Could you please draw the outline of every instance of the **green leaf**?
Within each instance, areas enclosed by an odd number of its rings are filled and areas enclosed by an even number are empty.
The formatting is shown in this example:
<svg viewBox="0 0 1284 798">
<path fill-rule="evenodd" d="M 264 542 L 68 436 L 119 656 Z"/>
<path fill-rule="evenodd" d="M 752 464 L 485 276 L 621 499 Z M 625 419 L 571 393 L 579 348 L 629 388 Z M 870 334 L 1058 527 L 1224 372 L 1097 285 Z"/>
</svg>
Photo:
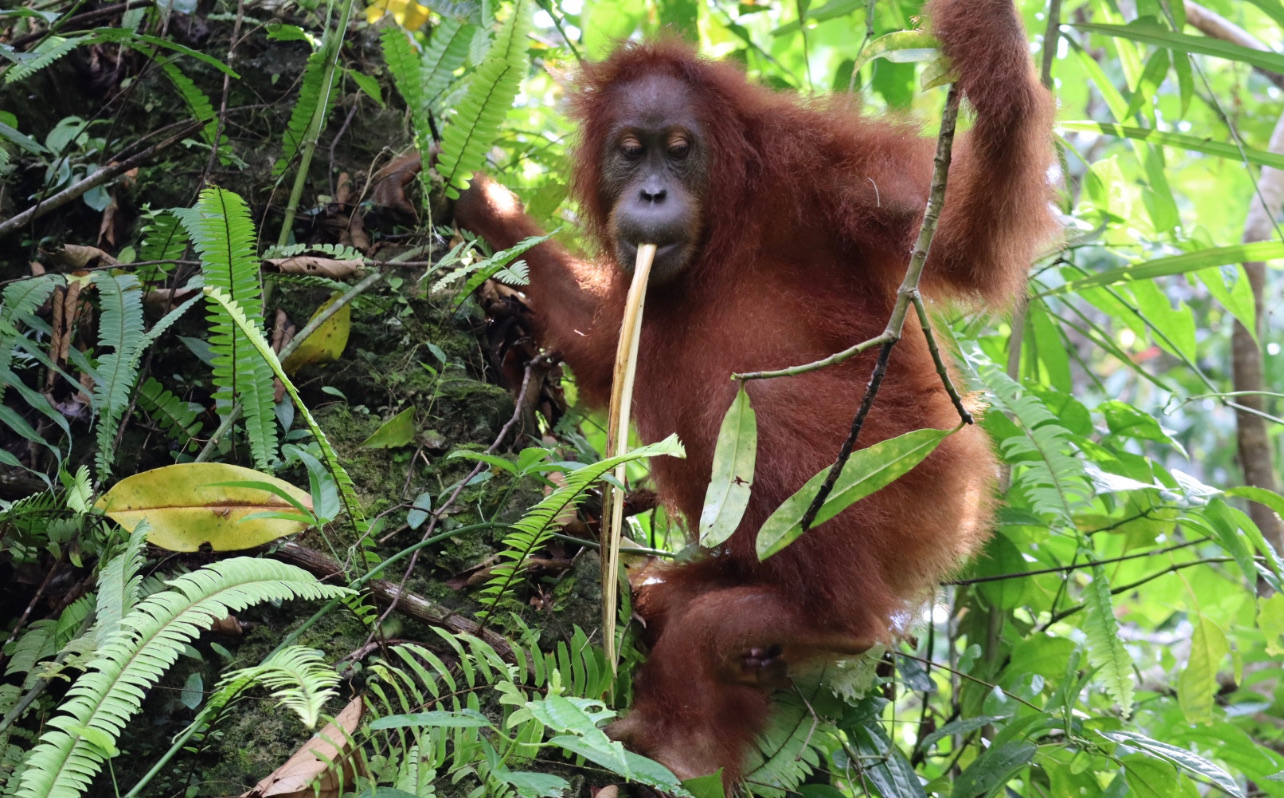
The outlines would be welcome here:
<svg viewBox="0 0 1284 798">
<path fill-rule="evenodd" d="M 1235 798 L 1244 798 L 1243 792 L 1234 778 L 1224 770 L 1206 759 L 1188 750 L 1172 745 L 1154 740 L 1139 733 L 1124 731 L 1097 731 L 1100 735 L 1111 741 L 1131 746 L 1147 754 L 1172 763 L 1202 779 L 1210 781 L 1229 795 Z"/>
<path fill-rule="evenodd" d="M 955 782 L 950 798 L 973 798 L 977 796 L 994 794 L 1020 770 L 1030 765 L 1037 746 L 1022 740 L 1010 740 L 986 749 L 963 771 Z"/>
<path fill-rule="evenodd" d="M 699 541 L 704 548 L 712 548 L 727 540 L 739 525 L 749 501 L 754 477 L 757 443 L 756 416 L 743 382 L 723 420 L 713 458 L 712 475 L 707 490 L 699 526 Z"/>
<path fill-rule="evenodd" d="M 1209 37 L 1188 35 L 1174 32 L 1157 24 L 1145 22 L 1134 22 L 1128 25 L 1072 24 L 1071 27 L 1091 32 L 1185 52 L 1214 56 L 1249 64 L 1273 73 L 1284 73 L 1284 56 L 1270 51 L 1257 50 Z"/>
<path fill-rule="evenodd" d="M 1124 769 L 1124 777 L 1132 795 L 1138 798 L 1171 798 L 1178 794 L 1178 773 L 1171 763 L 1142 754 L 1130 754 L 1120 759 Z"/>
<path fill-rule="evenodd" d="M 1246 146 L 1242 147 L 1207 137 L 1202 137 L 1154 129 L 1088 121 L 1062 121 L 1057 123 L 1058 128 L 1065 131 L 1094 132 L 1148 142 L 1154 144 L 1225 158 L 1236 161 L 1284 169 L 1284 155 Z"/>
<path fill-rule="evenodd" d="M 405 409 L 381 425 L 378 429 L 362 442 L 361 446 L 368 448 L 397 448 L 409 444 L 414 438 L 416 428 L 414 423 L 415 407 L 411 406 Z"/>
<path fill-rule="evenodd" d="M 976 577 L 989 577 L 1020 573 L 1030 569 L 1017 546 L 1003 534 L 995 534 L 987 544 L 983 553 L 977 558 Z M 1001 610 L 1010 610 L 1020 605 L 1026 593 L 1028 578 L 1018 577 L 977 583 L 977 588 L 991 606 Z"/>
<path fill-rule="evenodd" d="M 328 56 L 328 49 L 324 46 L 310 54 L 306 61 L 297 96 L 282 138 L 282 154 L 273 167 L 273 176 L 282 176 L 303 146 L 309 129 L 321 103 Z M 390 28 L 384 30 L 404 34 L 400 28 Z M 332 102 L 333 92 L 325 92 L 327 101 Z"/>
<path fill-rule="evenodd" d="M 502 551 L 498 554 L 500 563 L 494 567 L 492 577 L 479 596 L 485 608 L 482 623 L 486 622 L 518 575 L 524 569 L 527 559 L 548 540 L 552 521 L 567 508 L 575 506 L 580 500 L 584 491 L 620 464 L 647 457 L 665 455 L 685 457 L 685 451 L 675 435 L 671 435 L 665 440 L 635 449 L 617 457 L 609 458 L 565 473 L 564 484 L 529 510 L 513 527 L 513 531 L 504 538 Z"/>
<path fill-rule="evenodd" d="M 1084 288 L 1127 282 L 1148 280 L 1159 277 L 1186 273 L 1202 269 L 1246 262 L 1267 261 L 1284 257 L 1284 243 L 1272 241 L 1209 248 L 1191 253 L 1154 259 L 1103 272 L 1087 277 L 1071 281 L 1038 294 L 1037 298 L 1077 292 Z"/>
<path fill-rule="evenodd" d="M 830 494 L 817 514 L 814 525 L 818 526 L 861 499 L 884 487 L 909 471 L 931 453 L 953 430 L 919 429 L 852 453 Z M 764 560 L 778 552 L 802 534 L 801 519 L 829 473 L 828 467 L 812 478 L 794 495 L 786 499 L 768 519 L 758 533 L 756 548 L 760 560 Z"/>
<path fill-rule="evenodd" d="M 1182 712 L 1189 723 L 1211 723 L 1213 719 L 1213 701 L 1218 688 L 1216 676 L 1221 662 L 1230 651 L 1224 632 L 1215 624 L 1204 616 L 1196 616 L 1188 661 L 1178 678 L 1177 693 Z"/>
</svg>

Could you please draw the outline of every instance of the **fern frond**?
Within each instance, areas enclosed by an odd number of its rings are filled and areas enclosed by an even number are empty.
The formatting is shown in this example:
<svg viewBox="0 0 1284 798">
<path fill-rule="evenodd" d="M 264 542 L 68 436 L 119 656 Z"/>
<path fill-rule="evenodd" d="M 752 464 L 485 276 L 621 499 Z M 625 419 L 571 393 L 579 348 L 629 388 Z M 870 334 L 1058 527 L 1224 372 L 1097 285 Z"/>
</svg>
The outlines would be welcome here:
<svg viewBox="0 0 1284 798">
<path fill-rule="evenodd" d="M 4 535 L 15 528 L 29 534 L 35 528 L 44 528 L 47 524 L 47 516 L 62 512 L 62 503 L 53 490 L 28 495 L 11 503 L 0 501 L 0 535 Z"/>
<path fill-rule="evenodd" d="M 139 259 L 145 261 L 171 261 L 180 259 L 187 248 L 188 238 L 177 216 L 167 211 L 156 214 L 144 230 L 139 250 Z"/>
<path fill-rule="evenodd" d="M 19 325 L 24 323 L 48 298 L 54 288 L 62 283 L 61 277 L 47 274 L 11 283 L 5 287 L 0 297 L 0 377 L 7 376 L 18 340 L 21 336 Z M 0 398 L 8 382 L 4 379 L 0 379 Z"/>
<path fill-rule="evenodd" d="M 220 289 L 239 306 L 247 324 L 261 335 L 263 327 L 261 290 L 258 261 L 254 254 L 254 228 L 245 202 L 235 193 L 215 187 L 204 190 L 193 208 L 175 210 L 201 257 L 205 286 Z M 209 342 L 214 355 L 213 377 L 216 388 L 214 397 L 221 413 L 229 413 L 234 399 L 241 402 L 247 429 L 247 434 L 256 468 L 265 471 L 276 453 L 277 435 L 271 368 L 256 353 L 245 332 L 237 327 L 223 306 L 211 299 L 208 305 L 211 328 Z"/>
<path fill-rule="evenodd" d="M 183 646 L 219 619 L 257 602 L 293 599 L 326 599 L 351 593 L 346 589 L 322 584 L 300 568 L 269 560 L 241 557 L 214 563 L 169 582 L 169 589 L 150 595 L 120 620 L 120 630 L 100 649 L 89 670 L 76 681 L 39 743 L 27 756 L 18 794 L 22 798 L 78 798 L 101 767 L 105 753 L 76 730 L 80 728 L 94 729 L 116 740 L 125 724 L 139 709 L 146 690 L 151 687 L 177 658 Z"/>
<path fill-rule="evenodd" d="M 301 80 L 297 99 L 293 108 L 283 136 L 283 150 L 281 158 L 275 164 L 272 171 L 274 176 L 280 176 L 285 172 L 303 145 L 308 130 L 322 100 L 322 86 L 325 77 L 327 57 L 327 50 L 323 47 L 314 52 L 308 57 Z M 331 98 L 333 93 L 327 93 Z"/>
<path fill-rule="evenodd" d="M 1125 718 L 1132 712 L 1134 689 L 1132 678 L 1133 662 L 1119 634 L 1119 626 L 1113 608 L 1109 581 L 1104 566 L 1098 564 L 1093 566 L 1093 578 L 1084 590 L 1085 612 L 1083 627 L 1086 637 L 1088 660 L 1095 667 L 1108 693 L 1119 705 Z"/>
<path fill-rule="evenodd" d="M 115 438 L 121 417 L 129 405 L 131 392 L 138 375 L 138 367 L 143 341 L 142 291 L 137 279 L 129 274 L 115 275 L 105 272 L 96 272 L 93 278 L 98 290 L 101 310 L 98 338 L 99 355 L 91 401 L 92 406 L 99 417 L 96 434 L 97 444 L 95 459 L 98 481 L 105 481 L 109 475 L 115 458 Z"/>
<path fill-rule="evenodd" d="M 446 17 L 433 31 L 419 68 L 422 101 L 431 106 L 449 86 L 454 79 L 454 73 L 464 66 L 468 56 L 470 43 L 476 32 L 476 27 L 459 19 Z"/>
<path fill-rule="evenodd" d="M 260 359 L 271 374 L 281 381 L 321 450 L 326 467 L 334 478 L 339 490 L 340 497 L 355 527 L 364 536 L 367 526 L 353 483 L 323 431 L 299 396 L 292 382 L 282 369 L 280 363 L 263 334 L 261 327 L 254 325 L 248 320 L 238 304 L 218 288 L 207 286 L 204 291 L 211 301 L 219 305 L 258 353 Z"/>
<path fill-rule="evenodd" d="M 9 658 L 5 670 L 5 675 L 9 677 L 30 673 L 40 660 L 53 656 L 57 650 L 55 643 L 56 621 L 49 619 L 41 619 L 31 623 L 7 652 Z"/>
<path fill-rule="evenodd" d="M 1093 497 L 1092 486 L 1082 463 L 1071 455 L 1070 433 L 1061 425 L 1040 399 L 1011 378 L 976 347 L 967 353 L 967 361 L 983 384 L 991 391 L 1003 408 L 1010 412 L 1025 433 L 1025 437 L 1010 437 L 998 443 L 1006 460 L 1019 466 L 1014 472 L 1013 487 L 1026 496 L 1035 512 L 1055 519 L 1062 524 L 1072 527 L 1074 508 Z"/>
<path fill-rule="evenodd" d="M 202 129 L 202 137 L 208 145 L 214 146 L 218 128 L 217 115 L 208 96 L 184 73 L 170 60 L 161 62 L 161 68 L 180 95 L 194 118 L 206 123 Z"/>
<path fill-rule="evenodd" d="M 83 36 L 65 37 L 51 35 L 30 52 L 27 58 L 11 67 L 5 74 L 5 84 L 10 85 L 23 80 L 55 62 L 92 37 Z"/>
<path fill-rule="evenodd" d="M 147 535 L 150 530 L 149 524 L 144 520 L 138 524 L 127 539 L 124 549 L 110 559 L 99 574 L 94 633 L 96 641 L 99 645 L 105 644 L 111 635 L 120 630 L 120 621 L 133 610 L 139 598 L 142 579 L 141 569 L 144 561 L 143 553 Z"/>
<path fill-rule="evenodd" d="M 280 704 L 298 715 L 304 725 L 310 729 L 315 727 L 326 702 L 337 693 L 339 678 L 333 667 L 326 663 L 320 651 L 300 646 L 290 646 L 278 651 L 259 665 L 230 672 L 220 681 L 220 690 L 232 683 L 238 683 L 240 689 L 260 683 L 273 691 L 272 695 Z"/>
<path fill-rule="evenodd" d="M 140 389 L 138 397 L 139 407 L 150 415 L 172 438 L 176 439 L 181 447 L 193 452 L 197 445 L 195 438 L 200 433 L 202 425 L 198 417 L 202 408 L 197 404 L 185 401 L 166 390 L 160 382 L 149 377 Z"/>
<path fill-rule="evenodd" d="M 510 18 L 505 22 L 485 58 L 471 78 L 467 95 L 458 106 L 456 116 L 443 132 L 438 170 L 447 183 L 447 196 L 455 200 L 473 172 L 484 164 L 486 152 L 498 134 L 499 129 L 519 90 L 527 71 L 526 38 L 530 25 L 532 0 L 515 0 Z"/>
<path fill-rule="evenodd" d="M 323 253 L 338 260 L 362 260 L 366 257 L 361 251 L 346 245 L 323 243 L 312 244 L 304 243 L 281 246 L 273 245 L 268 248 L 263 255 L 263 259 L 270 259 L 287 258 L 306 253 Z"/>
<path fill-rule="evenodd" d="M 431 288 L 432 292 L 440 291 L 465 276 L 470 276 L 455 301 L 456 305 L 460 304 L 487 279 L 498 277 L 507 268 L 516 277 L 525 278 L 527 273 L 523 262 L 509 266 L 515 259 L 539 244 L 546 242 L 559 232 L 560 228 L 541 236 L 534 236 L 524 239 L 511 248 L 502 251 L 488 258 L 478 260 L 455 269 L 435 282 Z M 511 285 L 511 281 L 500 280 Z"/>
<path fill-rule="evenodd" d="M 530 556 L 546 543 L 551 533 L 549 525 L 566 507 L 577 505 L 584 491 L 617 465 L 647 457 L 665 455 L 684 457 L 685 453 L 676 436 L 672 435 L 662 441 L 635 449 L 622 455 L 585 466 L 565 474 L 565 484 L 540 501 L 513 525 L 513 531 L 504 538 L 504 549 L 497 555 L 502 562 L 494 568 L 493 576 L 479 594 L 479 599 L 485 608 L 480 622 L 484 625 L 519 573 L 523 571 Z"/>
<path fill-rule="evenodd" d="M 394 85 L 413 115 L 421 112 L 424 107 L 423 87 L 419 71 L 419 60 L 417 49 L 410 33 L 399 26 L 389 26 L 380 31 L 380 43 L 385 62 L 393 78 Z"/>
</svg>

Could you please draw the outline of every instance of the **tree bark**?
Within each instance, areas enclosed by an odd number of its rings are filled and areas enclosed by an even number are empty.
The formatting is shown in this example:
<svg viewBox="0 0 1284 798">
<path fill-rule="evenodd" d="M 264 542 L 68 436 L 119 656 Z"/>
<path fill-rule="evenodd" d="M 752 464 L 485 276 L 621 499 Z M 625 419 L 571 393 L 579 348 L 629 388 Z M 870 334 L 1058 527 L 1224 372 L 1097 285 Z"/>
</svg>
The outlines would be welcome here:
<svg viewBox="0 0 1284 798">
<path fill-rule="evenodd" d="M 1273 454 L 1263 413 L 1265 409 L 1263 362 L 1258 342 L 1265 328 L 1266 309 L 1263 300 L 1267 276 L 1265 263 L 1245 262 L 1244 267 L 1253 295 L 1257 338 L 1236 319 L 1232 334 L 1232 378 L 1234 392 L 1245 392 L 1236 397 L 1236 407 L 1238 457 L 1244 476 L 1245 484 L 1277 492 L 1279 485 L 1273 465 Z M 1244 243 L 1271 240 L 1275 234 L 1275 220 L 1284 204 L 1284 171 L 1262 166 L 1254 198 L 1247 213 L 1242 239 Z M 1254 49 L 1269 51 L 1268 47 L 1246 31 L 1196 3 L 1188 1 L 1184 3 L 1188 23 L 1209 36 Z M 1250 516 L 1277 552 L 1284 551 L 1284 522 L 1267 506 L 1250 502 Z M 1284 114 L 1276 123 L 1268 148 L 1273 153 L 1284 154 Z M 1284 87 L 1284 79 L 1274 73 L 1263 73 L 1278 85 Z"/>
</svg>

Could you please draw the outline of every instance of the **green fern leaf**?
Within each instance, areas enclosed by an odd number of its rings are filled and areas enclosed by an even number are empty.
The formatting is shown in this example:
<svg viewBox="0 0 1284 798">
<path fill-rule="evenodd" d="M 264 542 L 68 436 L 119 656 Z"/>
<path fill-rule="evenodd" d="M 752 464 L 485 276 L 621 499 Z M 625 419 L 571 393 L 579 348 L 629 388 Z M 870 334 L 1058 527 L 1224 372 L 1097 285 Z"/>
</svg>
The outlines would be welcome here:
<svg viewBox="0 0 1284 798">
<path fill-rule="evenodd" d="M 249 321 L 237 303 L 219 288 L 206 286 L 205 293 L 211 301 L 219 305 L 250 344 L 257 350 L 259 357 L 271 374 L 281 381 L 320 448 L 327 468 L 338 485 L 340 497 L 355 527 L 364 536 L 367 525 L 355 491 L 355 487 L 323 431 L 299 396 L 292 382 L 282 369 L 276 356 L 259 327 Z"/>
<path fill-rule="evenodd" d="M 213 146 L 218 132 L 218 122 L 216 113 L 210 100 L 199 87 L 171 61 L 161 62 L 161 68 L 185 102 L 194 118 L 206 123 L 202 130 L 202 136 L 207 144 Z"/>
<path fill-rule="evenodd" d="M 361 251 L 347 245 L 320 243 L 313 244 L 303 243 L 282 246 L 272 245 L 263 254 L 264 259 L 271 259 L 288 258 L 307 253 L 323 253 L 333 258 L 341 260 L 362 260 L 366 257 Z"/>
<path fill-rule="evenodd" d="M 476 32 L 475 26 L 454 18 L 447 17 L 433 30 L 431 38 L 423 56 L 419 72 L 423 99 L 430 107 L 449 86 L 454 79 L 455 72 L 464 66 L 468 56 L 470 43 Z"/>
<path fill-rule="evenodd" d="M 273 176 L 279 176 L 283 174 L 303 146 L 308 130 L 322 100 L 322 87 L 325 77 L 327 57 L 327 49 L 323 47 L 310 55 L 306 63 L 300 85 L 298 97 L 292 110 L 283 138 L 283 151 L 282 156 L 273 167 Z M 327 92 L 327 100 L 332 102 L 333 93 Z"/>
<path fill-rule="evenodd" d="M 91 37 L 84 36 L 66 37 L 51 35 L 29 53 L 27 58 L 12 66 L 5 75 L 5 84 L 10 85 L 23 80 L 62 58 L 78 46 L 88 41 Z"/>
<path fill-rule="evenodd" d="M 1107 691 L 1120 707 L 1125 718 L 1131 714 L 1133 704 L 1134 688 L 1132 678 L 1133 662 L 1119 634 L 1119 624 L 1114 614 L 1109 581 L 1103 565 L 1093 565 L 1093 578 L 1084 590 L 1085 614 L 1083 626 L 1086 636 L 1088 661 L 1096 667 Z"/>
<path fill-rule="evenodd" d="M 299 568 L 275 561 L 242 557 L 214 563 L 169 582 L 169 589 L 151 595 L 120 620 L 120 628 L 98 652 L 89 669 L 74 683 L 60 709 L 60 714 L 51 719 L 40 743 L 28 754 L 18 791 L 19 798 L 76 798 L 83 793 L 102 764 L 105 753 L 75 730 L 82 727 L 98 731 L 115 740 L 130 717 L 138 711 L 146 692 L 178 657 L 183 646 L 220 618 L 255 603 L 291 599 L 324 599 L 350 594 L 348 589 L 320 584 L 314 577 Z"/>
<path fill-rule="evenodd" d="M 174 261 L 180 259 L 188 246 L 188 238 L 176 215 L 167 211 L 156 214 L 144 230 L 139 250 L 139 259 L 143 261 Z"/>
<path fill-rule="evenodd" d="M 250 328 L 262 335 L 262 298 L 258 261 L 254 254 L 254 228 L 245 202 L 234 193 L 215 187 L 203 191 L 193 209 L 174 209 L 201 257 L 205 286 L 220 289 L 238 305 Z M 223 306 L 211 299 L 209 303 L 211 331 L 209 341 L 214 357 L 213 377 L 216 388 L 214 397 L 221 413 L 229 413 L 233 400 L 241 401 L 247 428 L 247 434 L 256 468 L 266 470 L 276 454 L 277 436 L 271 368 L 255 351 L 246 331 L 239 329 Z"/>
<path fill-rule="evenodd" d="M 566 508 L 578 503 L 583 492 L 619 464 L 653 456 L 668 455 L 685 458 L 685 451 L 674 434 L 662 441 L 635 449 L 622 455 L 582 467 L 565 475 L 565 484 L 540 501 L 513 525 L 513 531 L 504 538 L 504 548 L 497 557 L 504 561 L 495 567 L 492 577 L 478 597 L 486 607 L 480 622 L 484 625 L 519 573 L 523 571 L 530 556 L 547 542 L 550 534 L 549 523 Z"/>
<path fill-rule="evenodd" d="M 976 347 L 966 353 L 966 359 L 979 379 L 992 393 L 1003 408 L 1010 412 L 1025 433 L 1025 437 L 1011 437 L 999 442 L 999 447 L 1007 461 L 1016 465 L 1013 474 L 1013 488 L 1028 497 L 1035 512 L 1055 519 L 1064 526 L 1073 526 L 1073 510 L 1093 496 L 1092 487 L 1082 463 L 1069 453 L 1072 449 L 1069 432 L 1061 425 L 1040 399 L 1011 378 Z"/>
<path fill-rule="evenodd" d="M 531 0 L 516 0 L 510 17 L 504 24 L 485 58 L 471 78 L 467 95 L 459 105 L 455 119 L 443 132 L 438 170 L 447 183 L 447 195 L 453 199 L 459 196 L 459 191 L 466 186 L 468 177 L 484 164 L 486 151 L 491 146 L 508 111 L 511 107 L 527 71 L 526 39 L 531 17 Z"/>
<path fill-rule="evenodd" d="M 138 524 L 130 535 L 123 550 L 110 559 L 99 574 L 94 633 L 97 644 L 101 646 L 107 642 L 111 635 L 121 630 L 120 621 L 133 610 L 139 598 L 142 579 L 141 569 L 144 562 L 143 552 L 150 527 L 145 520 Z"/>
<path fill-rule="evenodd" d="M 137 375 L 143 337 L 142 291 L 134 275 L 115 275 L 99 271 L 93 275 L 100 299 L 100 316 L 98 340 L 99 357 L 90 404 L 98 415 L 96 465 L 99 482 L 108 479 L 115 458 L 115 438 L 121 417 L 130 403 L 130 397 Z"/>
<path fill-rule="evenodd" d="M 220 690 L 234 682 L 241 690 L 252 684 L 261 684 L 273 690 L 272 696 L 283 706 L 297 714 L 307 728 L 314 728 L 327 701 L 337 694 L 338 676 L 333 667 L 326 663 L 320 651 L 299 646 L 290 646 L 278 651 L 259 665 L 230 672 L 223 677 L 220 683 Z"/>
<path fill-rule="evenodd" d="M 150 415 L 169 435 L 177 440 L 180 447 L 189 451 L 195 451 L 197 444 L 195 438 L 200 432 L 202 425 L 198 418 L 202 408 L 197 404 L 184 401 L 164 388 L 162 384 L 153 378 L 149 378 L 139 389 L 138 400 L 139 407 Z"/>
<path fill-rule="evenodd" d="M 390 26 L 383 29 L 380 34 L 380 42 L 385 62 L 393 78 L 394 85 L 413 115 L 419 113 L 424 106 L 423 86 L 419 72 L 419 60 L 413 40 L 409 32 L 398 26 Z"/>
<path fill-rule="evenodd" d="M 18 281 L 7 285 L 0 296 L 0 377 L 9 373 L 16 344 L 21 336 L 19 325 L 25 323 L 39 306 L 45 302 L 55 287 L 62 284 L 61 277 L 54 275 L 43 275 Z M 0 398 L 9 381 L 0 378 Z"/>
</svg>

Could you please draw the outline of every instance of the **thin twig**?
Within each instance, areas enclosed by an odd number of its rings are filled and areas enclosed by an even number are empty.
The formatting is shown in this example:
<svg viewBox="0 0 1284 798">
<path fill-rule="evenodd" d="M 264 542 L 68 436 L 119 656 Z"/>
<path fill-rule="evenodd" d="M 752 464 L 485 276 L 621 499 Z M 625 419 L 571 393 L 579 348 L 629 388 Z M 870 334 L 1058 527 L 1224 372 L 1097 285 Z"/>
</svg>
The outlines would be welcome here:
<svg viewBox="0 0 1284 798">
<path fill-rule="evenodd" d="M 1204 538 L 1198 538 L 1171 546 L 1113 558 L 1086 561 L 1082 563 L 1073 563 L 1069 565 L 1026 571 L 957 580 L 943 581 L 941 585 L 961 586 L 1056 573 L 1067 573 L 1083 568 L 1110 564 L 1165 554 L 1208 541 Z"/>
<path fill-rule="evenodd" d="M 1112 596 L 1128 592 L 1154 580 L 1192 566 L 1233 562 L 1235 558 L 1229 557 L 1211 557 L 1174 564 L 1162 570 L 1123 586 L 1115 587 L 1109 591 Z M 1036 631 L 1041 632 L 1046 630 L 1053 624 L 1062 620 L 1084 609 L 1087 604 L 1080 604 L 1061 611 L 1049 617 L 1048 621 L 1040 625 Z"/>
<path fill-rule="evenodd" d="M 918 287 L 943 206 L 961 94 L 956 84 L 951 84 L 942 118 L 935 158 L 931 188 L 918 238 L 903 280 L 897 292 L 897 300 L 886 328 L 880 338 L 884 342 L 863 400 L 836 460 L 800 522 L 804 531 L 809 529 L 817 514 L 830 494 L 857 441 L 861 428 L 877 394 L 893 347 L 900 339 L 905 319 L 911 304 L 920 309 L 919 318 L 939 367 L 939 374 L 964 423 L 972 423 L 972 418 L 964 408 L 930 337 L 930 326 L 925 311 L 921 310 L 921 298 Z"/>
<path fill-rule="evenodd" d="M 967 424 L 973 424 L 973 417 L 963 404 L 962 398 L 951 379 L 935 338 L 927 311 L 920 295 L 916 294 L 911 299 L 926 338 L 927 344 L 938 374 L 962 421 Z"/>
<path fill-rule="evenodd" d="M 1004 689 L 999 686 L 953 668 L 945 664 L 925 658 L 899 651 L 894 651 L 897 656 L 917 661 L 923 664 L 940 668 L 955 675 L 986 687 L 991 691 L 998 689 L 1009 697 L 1032 709 L 1042 712 L 1044 710 L 1015 694 Z"/>
</svg>

